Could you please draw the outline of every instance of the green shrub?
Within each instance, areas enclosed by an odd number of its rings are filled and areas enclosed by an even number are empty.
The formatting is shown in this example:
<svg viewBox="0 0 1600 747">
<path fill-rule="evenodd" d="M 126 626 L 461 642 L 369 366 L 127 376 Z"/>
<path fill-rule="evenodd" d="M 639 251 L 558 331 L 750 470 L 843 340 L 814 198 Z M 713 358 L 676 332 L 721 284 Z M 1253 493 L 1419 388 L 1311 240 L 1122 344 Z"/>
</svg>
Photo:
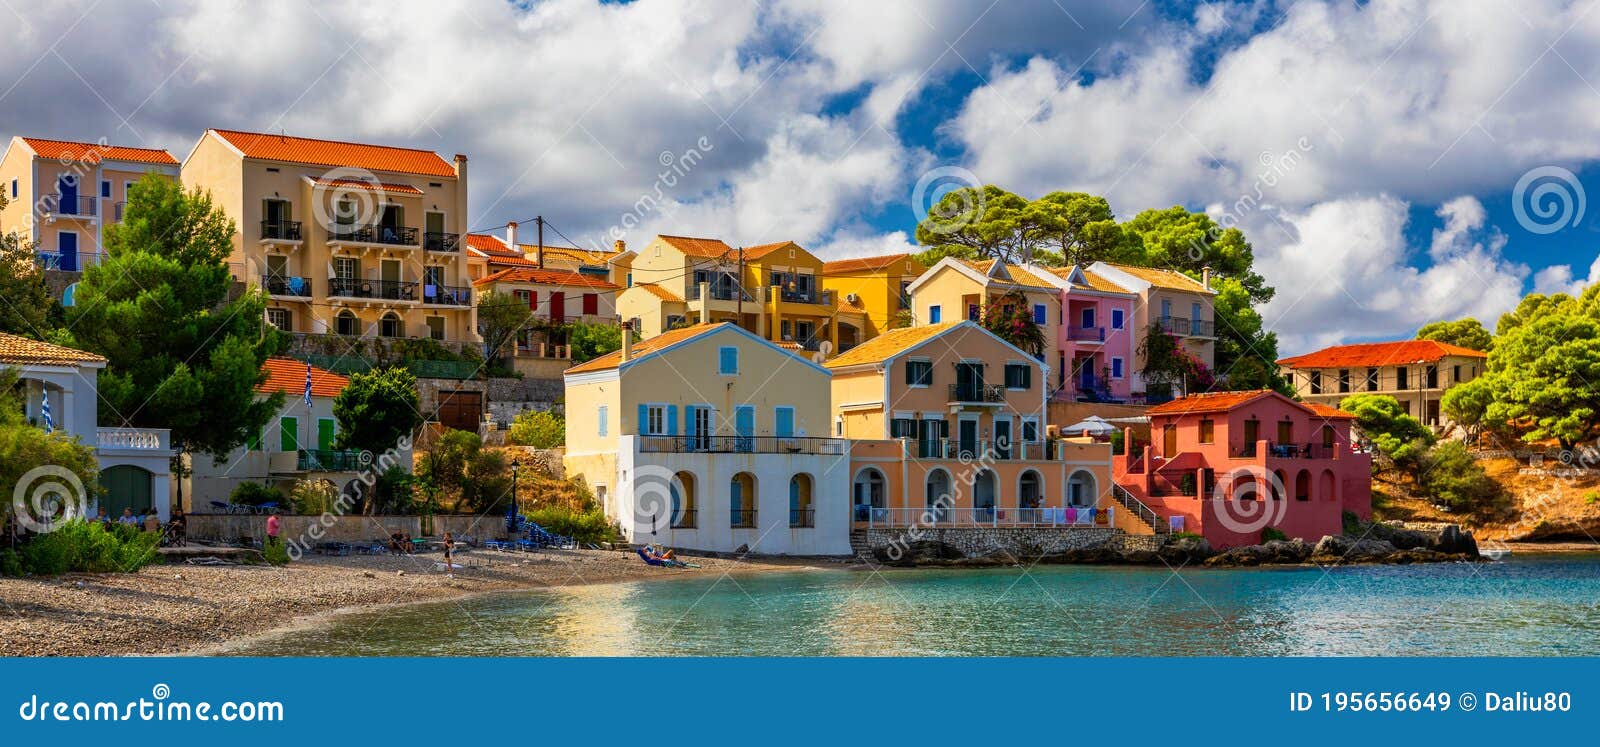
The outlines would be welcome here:
<svg viewBox="0 0 1600 747">
<path fill-rule="evenodd" d="M 296 482 L 289 497 L 294 513 L 302 515 L 318 515 L 335 512 L 339 491 L 329 482 L 322 480 L 303 479 Z"/>
<path fill-rule="evenodd" d="M 546 449 L 563 446 L 565 442 L 565 422 L 563 417 L 553 412 L 526 410 L 516 416 L 507 434 L 507 441 L 512 444 Z"/>
<path fill-rule="evenodd" d="M 259 483 L 249 482 L 242 482 L 230 493 L 229 501 L 236 505 L 258 506 L 265 503 L 274 502 L 281 503 L 284 498 L 280 490 Z"/>
<path fill-rule="evenodd" d="M 13 577 L 24 576 L 25 572 L 22 556 L 14 550 L 8 548 L 0 551 L 0 576 Z"/>
<path fill-rule="evenodd" d="M 1174 540 L 1187 539 L 1201 539 L 1204 537 L 1196 532 L 1181 531 L 1171 533 L 1170 538 Z"/>
<path fill-rule="evenodd" d="M 396 464 L 378 475 L 372 489 L 372 507 L 373 513 L 389 515 L 408 515 L 416 512 L 415 495 L 417 479 Z"/>
<path fill-rule="evenodd" d="M 1586 504 L 1591 505 L 1598 503 L 1600 503 L 1600 491 L 1588 491 L 1583 496 Z"/>
<path fill-rule="evenodd" d="M 263 557 L 270 564 L 276 566 L 286 565 L 290 560 L 285 541 L 280 537 L 278 538 L 270 538 L 263 544 Z"/>
<path fill-rule="evenodd" d="M 1273 541 L 1287 540 L 1288 536 L 1277 527 L 1264 527 L 1261 533 L 1261 543 L 1265 543 Z"/>
<path fill-rule="evenodd" d="M 1492 507 L 1502 495 L 1499 485 L 1493 481 L 1473 458 L 1461 442 L 1452 440 L 1438 444 L 1423 457 L 1423 468 L 1419 478 L 1419 483 L 1425 495 L 1454 511 L 1477 511 Z"/>
<path fill-rule="evenodd" d="M 1345 535 L 1357 536 L 1363 534 L 1363 525 L 1358 515 L 1350 511 L 1342 511 L 1342 530 Z"/>
<path fill-rule="evenodd" d="M 132 572 L 158 559 L 159 533 L 140 531 L 137 527 L 114 525 L 108 530 L 98 523 L 74 520 L 49 533 L 35 536 L 21 547 L 20 558 L 0 560 L 0 569 L 38 575 L 56 575 L 69 572 L 105 573 L 114 572 Z"/>
<path fill-rule="evenodd" d="M 529 519 L 553 533 L 572 537 L 580 543 L 595 543 L 613 540 L 616 536 L 615 527 L 598 507 L 585 511 L 576 511 L 563 507 L 546 507 L 533 510 L 529 515 Z"/>
</svg>

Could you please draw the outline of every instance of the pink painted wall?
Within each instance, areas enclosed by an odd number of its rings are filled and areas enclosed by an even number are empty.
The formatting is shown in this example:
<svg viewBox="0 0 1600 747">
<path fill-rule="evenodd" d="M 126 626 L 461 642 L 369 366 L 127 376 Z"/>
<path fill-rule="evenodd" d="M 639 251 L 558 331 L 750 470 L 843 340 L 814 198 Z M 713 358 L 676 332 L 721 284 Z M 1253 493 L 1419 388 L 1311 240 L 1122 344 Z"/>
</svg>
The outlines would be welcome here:
<svg viewBox="0 0 1600 747">
<path fill-rule="evenodd" d="M 1054 368 L 1052 388 L 1060 382 L 1060 372 L 1065 369 L 1066 381 L 1053 397 L 1059 401 L 1072 401 L 1078 398 L 1080 381 L 1073 374 L 1076 359 L 1086 357 L 1092 360 L 1091 369 L 1096 378 L 1108 373 L 1114 357 L 1122 360 L 1121 377 L 1111 376 L 1106 379 L 1113 398 L 1127 400 L 1130 396 L 1134 362 L 1134 351 L 1137 345 L 1133 319 L 1133 299 L 1063 289 L 1061 296 L 1063 323 L 1058 326 L 1055 348 L 1059 355 L 1048 362 Z M 1113 309 L 1121 310 L 1122 328 L 1113 328 Z M 1093 311 L 1092 326 L 1085 326 L 1083 314 L 1086 309 Z"/>
</svg>

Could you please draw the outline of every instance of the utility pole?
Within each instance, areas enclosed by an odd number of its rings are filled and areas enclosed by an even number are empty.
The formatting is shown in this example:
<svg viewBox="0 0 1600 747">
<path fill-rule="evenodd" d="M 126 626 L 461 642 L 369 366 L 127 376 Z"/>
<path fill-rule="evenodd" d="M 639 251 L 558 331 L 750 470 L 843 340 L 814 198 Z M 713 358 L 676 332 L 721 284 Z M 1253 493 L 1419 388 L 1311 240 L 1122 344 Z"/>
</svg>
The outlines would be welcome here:
<svg viewBox="0 0 1600 747">
<path fill-rule="evenodd" d="M 538 252 L 537 267 L 541 269 L 545 268 L 544 255 L 544 228 L 545 222 L 541 215 L 535 218 L 537 232 Z"/>
<path fill-rule="evenodd" d="M 738 250 L 738 273 L 737 277 L 738 291 L 738 295 L 736 301 L 736 324 L 743 329 L 744 323 L 742 309 L 744 292 L 743 285 L 743 274 L 745 270 L 745 264 L 744 247 L 740 246 Z"/>
</svg>

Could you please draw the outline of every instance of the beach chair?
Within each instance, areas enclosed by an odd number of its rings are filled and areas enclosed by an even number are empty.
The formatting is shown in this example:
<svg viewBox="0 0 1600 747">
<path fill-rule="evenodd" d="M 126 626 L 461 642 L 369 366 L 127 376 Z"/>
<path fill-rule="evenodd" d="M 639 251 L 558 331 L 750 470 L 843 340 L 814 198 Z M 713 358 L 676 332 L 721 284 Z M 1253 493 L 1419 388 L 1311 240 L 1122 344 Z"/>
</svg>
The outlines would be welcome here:
<svg viewBox="0 0 1600 747">
<path fill-rule="evenodd" d="M 667 561 L 650 555 L 643 546 L 636 547 L 636 552 L 647 565 L 659 567 L 666 567 Z"/>
</svg>

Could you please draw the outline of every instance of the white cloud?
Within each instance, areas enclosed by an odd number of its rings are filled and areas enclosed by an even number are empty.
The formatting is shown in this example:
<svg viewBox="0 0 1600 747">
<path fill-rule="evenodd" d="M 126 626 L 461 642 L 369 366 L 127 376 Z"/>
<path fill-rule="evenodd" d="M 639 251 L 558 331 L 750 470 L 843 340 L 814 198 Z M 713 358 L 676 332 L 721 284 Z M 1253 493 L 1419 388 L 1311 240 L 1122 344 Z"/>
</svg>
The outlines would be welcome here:
<svg viewBox="0 0 1600 747">
<path fill-rule="evenodd" d="M 1565 293 L 1572 296 L 1579 296 L 1590 286 L 1600 281 L 1600 255 L 1589 266 L 1587 276 L 1583 278 L 1574 278 L 1572 265 L 1553 265 L 1542 269 L 1535 274 L 1533 280 L 1533 292 L 1544 294 Z"/>
</svg>

